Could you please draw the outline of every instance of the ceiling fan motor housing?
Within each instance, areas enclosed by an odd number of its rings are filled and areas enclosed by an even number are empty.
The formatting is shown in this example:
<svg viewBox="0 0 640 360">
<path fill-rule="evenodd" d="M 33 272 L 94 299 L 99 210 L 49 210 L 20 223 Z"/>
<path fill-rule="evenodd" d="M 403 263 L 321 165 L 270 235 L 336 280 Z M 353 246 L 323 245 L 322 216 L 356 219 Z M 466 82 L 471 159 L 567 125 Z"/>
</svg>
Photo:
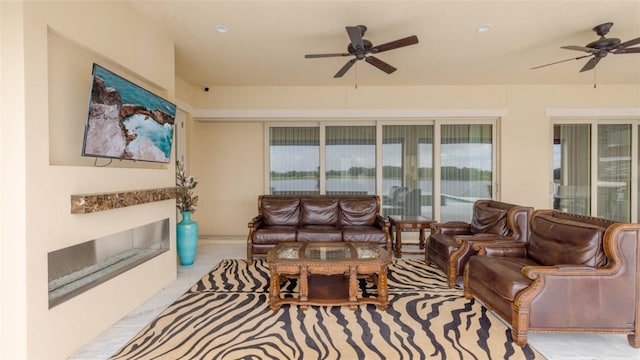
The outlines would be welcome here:
<svg viewBox="0 0 640 360">
<path fill-rule="evenodd" d="M 363 45 L 364 45 L 364 49 L 357 49 L 350 43 L 348 44 L 347 51 L 351 54 L 355 55 L 358 60 L 360 60 L 364 59 L 366 54 L 370 52 L 373 45 L 371 41 L 364 39 L 362 39 Z"/>
<path fill-rule="evenodd" d="M 605 36 L 613 25 L 612 21 L 595 26 L 592 30 L 601 38 L 586 45 L 587 48 L 597 49 L 601 51 L 594 54 L 600 58 L 605 57 L 612 48 L 620 44 L 621 40 L 617 38 L 606 38 Z"/>
<path fill-rule="evenodd" d="M 621 40 L 617 38 L 604 38 L 604 37 L 596 41 L 590 43 L 585 47 L 596 49 L 609 49 L 620 44 Z"/>
</svg>

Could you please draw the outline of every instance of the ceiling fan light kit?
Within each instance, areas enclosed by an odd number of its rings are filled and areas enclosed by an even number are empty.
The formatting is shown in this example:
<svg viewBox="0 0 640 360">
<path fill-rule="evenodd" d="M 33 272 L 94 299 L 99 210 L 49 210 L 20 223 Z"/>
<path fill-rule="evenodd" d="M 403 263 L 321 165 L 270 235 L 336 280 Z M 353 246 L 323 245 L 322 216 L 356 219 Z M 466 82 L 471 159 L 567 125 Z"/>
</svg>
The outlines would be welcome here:
<svg viewBox="0 0 640 360">
<path fill-rule="evenodd" d="M 592 30 L 600 37 L 598 40 L 591 42 L 585 46 L 570 45 L 561 47 L 562 49 L 581 51 L 589 54 L 576 57 L 558 61 L 531 68 L 536 69 L 568 61 L 581 59 L 591 57 L 585 64 L 580 71 L 581 72 L 592 70 L 601 60 L 609 54 L 621 54 L 640 53 L 640 47 L 631 47 L 640 44 L 640 37 L 623 42 L 617 38 L 606 38 L 605 36 L 613 25 L 612 21 L 595 26 Z"/>
<path fill-rule="evenodd" d="M 384 72 L 390 74 L 398 69 L 372 55 L 387 51 L 419 43 L 418 38 L 414 35 L 379 45 L 373 46 L 372 42 L 363 37 L 368 28 L 364 25 L 358 25 L 356 26 L 346 26 L 346 31 L 349 37 L 350 42 L 347 47 L 347 53 L 306 54 L 304 58 L 309 58 L 342 57 L 353 56 L 334 76 L 334 78 L 340 78 L 359 60 L 363 60 Z"/>
</svg>

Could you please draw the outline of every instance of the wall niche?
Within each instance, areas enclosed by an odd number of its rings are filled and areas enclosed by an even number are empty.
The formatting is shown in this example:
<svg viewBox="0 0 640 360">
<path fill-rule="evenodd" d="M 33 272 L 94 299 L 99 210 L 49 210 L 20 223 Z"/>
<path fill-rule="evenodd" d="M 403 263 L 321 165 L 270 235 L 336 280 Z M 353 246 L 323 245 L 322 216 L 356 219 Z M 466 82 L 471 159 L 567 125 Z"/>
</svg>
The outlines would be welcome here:
<svg viewBox="0 0 640 360">
<path fill-rule="evenodd" d="M 49 165 L 82 166 L 104 166 L 124 168 L 134 168 L 167 169 L 167 164 L 149 162 L 102 159 L 81 156 L 84 137 L 85 123 L 87 118 L 91 84 L 93 62 L 103 66 L 132 82 L 162 97 L 167 98 L 168 91 L 159 86 L 85 47 L 66 38 L 49 27 L 47 36 L 48 54 L 48 68 L 49 156 Z"/>
</svg>

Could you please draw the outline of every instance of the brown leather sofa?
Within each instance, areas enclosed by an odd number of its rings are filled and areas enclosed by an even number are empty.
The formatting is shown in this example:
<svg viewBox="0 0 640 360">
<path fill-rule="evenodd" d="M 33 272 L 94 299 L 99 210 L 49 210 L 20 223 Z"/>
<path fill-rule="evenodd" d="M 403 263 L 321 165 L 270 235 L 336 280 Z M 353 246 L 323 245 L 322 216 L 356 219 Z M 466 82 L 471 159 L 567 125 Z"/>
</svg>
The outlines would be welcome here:
<svg viewBox="0 0 640 360">
<path fill-rule="evenodd" d="M 500 241 L 526 241 L 528 234 L 528 220 L 534 208 L 515 205 L 492 200 L 478 200 L 474 203 L 472 221 L 468 223 L 458 221 L 432 224 L 425 254 L 425 260 L 427 264 L 432 263 L 444 271 L 448 279 L 449 287 L 455 288 L 457 279 L 462 277 L 467 260 L 477 252 L 473 248 L 473 244 Z"/>
<path fill-rule="evenodd" d="M 628 342 L 634 347 L 640 347 L 639 302 L 640 297 L 639 262 L 638 258 L 640 229 L 640 224 L 615 223 L 604 219 L 559 212 L 554 210 L 536 210 L 530 218 L 530 235 L 527 242 L 502 242 L 489 245 L 476 244 L 480 254 L 469 258 L 464 275 L 464 293 L 467 298 L 477 298 L 511 325 L 512 338 L 519 345 L 526 345 L 528 331 L 554 332 L 597 332 L 628 333 Z"/>
<path fill-rule="evenodd" d="M 258 197 L 258 215 L 248 223 L 249 231 L 247 242 L 247 261 L 252 263 L 254 255 L 264 255 L 279 243 L 284 242 L 307 241 L 347 241 L 372 242 L 381 245 L 391 254 L 391 239 L 389 229 L 390 224 L 380 213 L 380 197 L 375 195 L 332 195 L 298 196 L 262 195 Z"/>
</svg>

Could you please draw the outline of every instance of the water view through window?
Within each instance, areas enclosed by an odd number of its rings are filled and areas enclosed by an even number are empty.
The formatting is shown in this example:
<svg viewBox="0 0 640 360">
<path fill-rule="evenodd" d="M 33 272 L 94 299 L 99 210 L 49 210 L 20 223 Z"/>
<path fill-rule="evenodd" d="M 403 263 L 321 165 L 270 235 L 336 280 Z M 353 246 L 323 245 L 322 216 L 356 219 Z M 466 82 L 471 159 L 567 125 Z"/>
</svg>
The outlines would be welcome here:
<svg viewBox="0 0 640 360">
<path fill-rule="evenodd" d="M 441 129 L 441 143 L 440 158 L 442 203 L 441 208 L 441 222 L 457 220 L 471 221 L 473 203 L 479 199 L 492 199 L 493 159 L 493 146 L 492 125 L 483 124 L 469 125 L 443 125 Z"/>
<path fill-rule="evenodd" d="M 553 169 L 554 177 L 553 208 L 561 211 L 601 217 L 624 222 L 632 221 L 632 154 L 632 124 L 600 123 L 592 122 L 590 123 L 564 124 L 554 124 Z M 593 161 L 594 156 L 597 161 Z"/>
<path fill-rule="evenodd" d="M 319 170 L 320 166 L 319 127 L 270 127 L 270 184 L 271 194 L 319 194 L 320 184 Z"/>
<path fill-rule="evenodd" d="M 375 126 L 327 126 L 326 131 L 326 194 L 339 194 L 374 195 L 376 187 L 375 178 L 376 174 L 375 141 Z"/>
<path fill-rule="evenodd" d="M 270 169 L 270 189 L 272 194 L 320 194 L 322 180 L 325 194 L 376 194 L 376 126 L 326 126 L 324 140 L 324 176 L 320 177 L 320 127 L 271 127 L 269 143 Z M 382 125 L 382 191 L 381 196 L 384 215 L 413 215 L 434 216 L 434 124 L 424 125 Z M 440 154 L 440 221 L 458 220 L 465 221 L 470 220 L 473 203 L 480 198 L 492 198 L 493 154 L 492 124 L 441 125 Z"/>
</svg>

